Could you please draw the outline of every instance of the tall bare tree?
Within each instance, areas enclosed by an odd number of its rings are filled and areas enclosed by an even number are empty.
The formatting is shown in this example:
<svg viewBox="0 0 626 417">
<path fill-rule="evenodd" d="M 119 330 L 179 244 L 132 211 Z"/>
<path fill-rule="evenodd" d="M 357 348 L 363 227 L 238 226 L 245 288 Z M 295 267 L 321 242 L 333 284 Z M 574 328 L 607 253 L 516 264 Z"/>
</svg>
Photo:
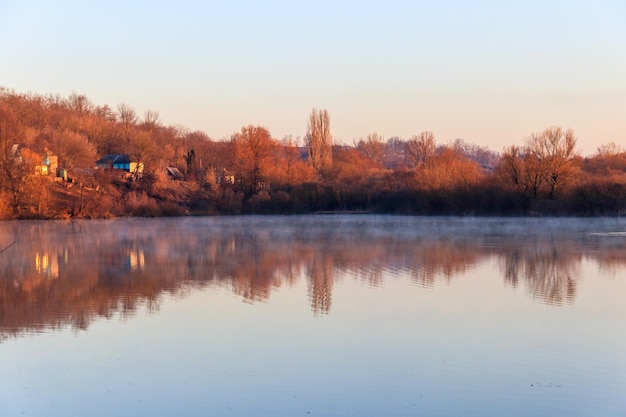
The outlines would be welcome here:
<svg viewBox="0 0 626 417">
<path fill-rule="evenodd" d="M 305 141 L 309 155 L 309 160 L 320 177 L 323 175 L 324 171 L 332 165 L 332 136 L 330 132 L 330 119 L 327 110 L 321 110 L 313 109 L 310 115 L 308 127 Z"/>
<path fill-rule="evenodd" d="M 123 135 L 125 142 L 125 146 L 128 146 L 134 129 L 138 119 L 137 115 L 134 109 L 130 106 L 124 103 L 118 105 L 117 110 L 117 116 Z"/>
</svg>

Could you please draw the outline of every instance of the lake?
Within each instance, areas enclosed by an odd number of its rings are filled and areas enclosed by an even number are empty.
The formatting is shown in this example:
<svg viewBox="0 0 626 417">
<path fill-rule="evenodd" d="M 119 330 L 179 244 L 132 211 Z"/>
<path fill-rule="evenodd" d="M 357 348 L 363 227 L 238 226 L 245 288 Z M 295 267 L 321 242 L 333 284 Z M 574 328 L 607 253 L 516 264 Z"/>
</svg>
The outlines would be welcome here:
<svg viewBox="0 0 626 417">
<path fill-rule="evenodd" d="M 0 222 L 0 415 L 9 416 L 601 416 L 626 416 L 626 219 L 536 219 L 405 217 L 357 215 L 309 215 L 30 222 Z"/>
</svg>

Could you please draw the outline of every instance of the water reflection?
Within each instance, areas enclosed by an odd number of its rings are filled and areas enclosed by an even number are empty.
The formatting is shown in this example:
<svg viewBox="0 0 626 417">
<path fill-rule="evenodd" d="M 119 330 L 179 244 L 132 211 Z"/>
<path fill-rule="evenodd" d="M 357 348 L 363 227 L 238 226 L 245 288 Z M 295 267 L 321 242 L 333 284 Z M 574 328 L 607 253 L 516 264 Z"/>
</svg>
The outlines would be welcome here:
<svg viewBox="0 0 626 417">
<path fill-rule="evenodd" d="M 572 242 L 550 239 L 531 242 L 526 241 L 523 245 L 508 248 L 499 257 L 504 273 L 505 282 L 514 287 L 518 287 L 520 280 L 524 282 L 529 292 L 536 298 L 551 304 L 561 304 L 565 302 L 573 302 L 576 294 L 576 282 L 580 275 L 580 266 L 583 255 Z"/>
<path fill-rule="evenodd" d="M 65 222 L 4 222 L 0 226 L 0 260 L 0 329 L 3 338 L 22 333 L 67 326 L 85 330 L 96 317 L 131 316 L 140 306 L 157 311 L 162 293 L 181 294 L 193 287 L 223 286 L 251 303 L 268 300 L 275 288 L 294 284 L 303 276 L 307 281 L 308 295 L 313 315 L 328 314 L 333 306 L 333 288 L 337 281 L 351 277 L 372 286 L 384 285 L 386 279 L 407 276 L 417 285 L 427 287 L 450 283 L 483 262 L 495 261 L 505 283 L 514 288 L 522 286 L 537 300 L 554 305 L 574 302 L 583 260 L 595 262 L 600 269 L 617 273 L 626 267 L 626 237 L 601 232 L 625 229 L 623 221 L 569 221 L 565 224 L 554 224 L 539 220 L 478 220 L 369 217 L 267 217 L 143 220 L 132 219 L 107 221 Z"/>
</svg>

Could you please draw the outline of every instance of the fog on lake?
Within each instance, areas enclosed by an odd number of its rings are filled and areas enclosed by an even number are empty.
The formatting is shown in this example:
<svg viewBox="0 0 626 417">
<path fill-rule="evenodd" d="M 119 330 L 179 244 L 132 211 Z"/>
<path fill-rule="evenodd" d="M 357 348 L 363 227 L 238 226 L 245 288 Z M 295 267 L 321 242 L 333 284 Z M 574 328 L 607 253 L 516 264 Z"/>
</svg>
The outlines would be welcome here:
<svg viewBox="0 0 626 417">
<path fill-rule="evenodd" d="M 591 219 L 528 219 L 317 215 L 34 222 L 1 222 L 0 229 L 0 401 L 11 415 L 284 415 L 357 416 L 440 415 L 520 416 L 533 415 L 622 416 L 626 407 L 626 243 L 626 221 L 619 218 Z"/>
</svg>

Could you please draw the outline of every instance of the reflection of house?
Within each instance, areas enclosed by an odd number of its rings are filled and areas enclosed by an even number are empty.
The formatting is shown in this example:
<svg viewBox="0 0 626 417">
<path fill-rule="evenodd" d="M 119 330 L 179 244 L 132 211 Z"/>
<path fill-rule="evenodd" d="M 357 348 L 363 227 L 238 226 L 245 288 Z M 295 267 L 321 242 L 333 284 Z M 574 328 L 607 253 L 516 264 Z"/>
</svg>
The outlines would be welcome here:
<svg viewBox="0 0 626 417">
<path fill-rule="evenodd" d="M 110 282 L 114 281 L 123 282 L 126 276 L 130 273 L 144 270 L 146 264 L 144 251 L 140 248 L 119 247 L 108 253 L 100 273 L 100 277 Z"/>
<path fill-rule="evenodd" d="M 134 173 L 136 172 L 139 173 L 143 172 L 144 164 L 132 160 L 128 154 L 114 154 L 110 155 L 107 155 L 96 162 L 97 169 L 116 169 Z"/>
<path fill-rule="evenodd" d="M 172 167 L 166 167 L 165 170 L 166 173 L 168 178 L 172 180 L 184 180 L 184 176 L 180 171 L 178 168 Z"/>
<path fill-rule="evenodd" d="M 56 256 L 50 256 L 48 252 L 41 253 L 37 252 L 35 255 L 35 268 L 38 273 L 44 275 L 49 278 L 58 278 L 59 274 L 59 265 L 58 260 Z"/>
<path fill-rule="evenodd" d="M 142 249 L 132 249 L 129 254 L 129 262 L 131 271 L 143 270 L 145 265 L 145 258 L 144 253 Z"/>
</svg>

